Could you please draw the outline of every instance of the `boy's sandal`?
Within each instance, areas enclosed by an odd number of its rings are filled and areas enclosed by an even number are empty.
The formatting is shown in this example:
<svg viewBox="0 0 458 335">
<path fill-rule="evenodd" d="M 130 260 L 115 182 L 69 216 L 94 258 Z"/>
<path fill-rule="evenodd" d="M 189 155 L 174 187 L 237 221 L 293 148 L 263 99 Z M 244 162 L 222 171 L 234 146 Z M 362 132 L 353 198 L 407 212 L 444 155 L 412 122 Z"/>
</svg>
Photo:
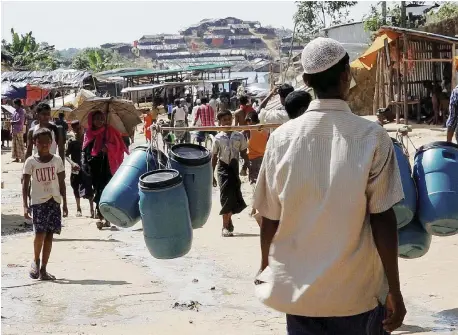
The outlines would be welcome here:
<svg viewBox="0 0 458 335">
<path fill-rule="evenodd" d="M 231 233 L 228 229 L 224 228 L 222 230 L 222 237 L 231 237 L 233 236 L 232 231 Z"/>
<path fill-rule="evenodd" d="M 42 273 L 40 273 L 39 279 L 43 281 L 52 281 L 56 280 L 56 277 L 46 272 Z"/>
<path fill-rule="evenodd" d="M 227 229 L 231 234 L 234 230 L 234 226 L 232 220 L 233 219 L 231 219 L 228 225 Z"/>
<path fill-rule="evenodd" d="M 82 212 L 81 211 L 77 211 L 76 216 L 77 217 L 82 217 Z"/>
<path fill-rule="evenodd" d="M 40 260 L 38 265 L 34 262 L 32 262 L 31 267 L 29 274 L 30 278 L 33 279 L 38 279 L 40 274 L 39 272 L 40 262 Z"/>
</svg>

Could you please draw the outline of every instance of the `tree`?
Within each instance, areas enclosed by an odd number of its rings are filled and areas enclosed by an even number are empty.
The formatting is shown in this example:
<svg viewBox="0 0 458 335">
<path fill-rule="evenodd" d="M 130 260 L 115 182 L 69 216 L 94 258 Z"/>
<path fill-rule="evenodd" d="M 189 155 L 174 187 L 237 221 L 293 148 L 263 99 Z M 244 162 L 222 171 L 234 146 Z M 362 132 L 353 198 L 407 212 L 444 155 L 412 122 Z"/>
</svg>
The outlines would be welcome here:
<svg viewBox="0 0 458 335">
<path fill-rule="evenodd" d="M 82 70 L 90 70 L 95 72 L 99 72 L 121 67 L 125 66 L 130 63 L 127 59 L 123 57 L 117 52 L 108 49 L 94 48 L 88 48 L 80 51 L 73 59 L 72 68 Z"/>
<path fill-rule="evenodd" d="M 53 70 L 57 68 L 59 64 L 54 55 L 54 47 L 45 42 L 41 43 L 37 43 L 31 32 L 29 32 L 24 35 L 20 35 L 11 28 L 12 42 L 8 43 L 6 40 L 2 40 L 2 49 L 10 54 L 14 60 L 13 63 L 13 67 L 29 70 Z"/>
<path fill-rule="evenodd" d="M 432 23 L 441 21 L 456 17 L 458 17 L 458 4 L 453 2 L 445 2 L 439 9 L 436 13 L 432 12 L 428 13 L 428 21 Z"/>
<path fill-rule="evenodd" d="M 334 25 L 352 22 L 352 20 L 348 18 L 350 8 L 358 3 L 355 1 L 300 1 L 296 2 L 297 7 L 297 11 L 294 16 L 295 23 L 297 23 L 297 35 L 303 40 L 308 40 L 312 37 L 317 35 L 321 29 Z"/>
</svg>

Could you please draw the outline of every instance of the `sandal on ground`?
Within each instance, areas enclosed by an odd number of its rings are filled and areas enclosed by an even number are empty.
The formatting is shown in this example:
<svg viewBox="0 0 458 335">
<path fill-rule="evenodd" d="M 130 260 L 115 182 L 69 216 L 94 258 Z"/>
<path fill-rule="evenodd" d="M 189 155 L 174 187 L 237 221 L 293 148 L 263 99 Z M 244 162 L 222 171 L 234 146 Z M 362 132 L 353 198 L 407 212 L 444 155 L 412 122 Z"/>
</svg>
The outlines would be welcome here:
<svg viewBox="0 0 458 335">
<path fill-rule="evenodd" d="M 228 225 L 227 229 L 231 234 L 234 230 L 234 226 L 232 220 L 233 219 L 231 219 Z"/>
<path fill-rule="evenodd" d="M 99 230 L 103 230 L 102 229 L 104 225 L 102 221 L 98 221 L 96 224 L 96 225 Z"/>
<path fill-rule="evenodd" d="M 30 278 L 33 279 L 38 279 L 40 274 L 39 270 L 40 264 L 40 260 L 38 265 L 34 262 L 32 262 L 31 267 L 29 274 Z"/>
<path fill-rule="evenodd" d="M 107 220 L 105 220 L 105 224 L 104 222 L 103 227 L 107 227 L 110 228 L 111 227 L 111 223 Z"/>
<path fill-rule="evenodd" d="M 232 231 L 231 233 L 228 229 L 224 228 L 222 230 L 222 237 L 231 237 L 233 236 Z"/>
<path fill-rule="evenodd" d="M 52 281 L 56 280 L 56 277 L 50 274 L 45 271 L 46 272 L 40 272 L 39 280 L 46 281 Z"/>
<path fill-rule="evenodd" d="M 77 211 L 76 216 L 77 217 L 82 217 L 82 212 L 81 211 Z"/>
</svg>

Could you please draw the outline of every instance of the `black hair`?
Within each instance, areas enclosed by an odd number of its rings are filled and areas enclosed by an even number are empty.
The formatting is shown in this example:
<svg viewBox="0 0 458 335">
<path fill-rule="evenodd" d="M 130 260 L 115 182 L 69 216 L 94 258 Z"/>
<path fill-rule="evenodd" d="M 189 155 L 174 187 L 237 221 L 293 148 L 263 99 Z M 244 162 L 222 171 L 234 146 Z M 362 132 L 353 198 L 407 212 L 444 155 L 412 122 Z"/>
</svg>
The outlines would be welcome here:
<svg viewBox="0 0 458 335">
<path fill-rule="evenodd" d="M 180 103 L 180 99 L 175 99 L 174 101 L 175 105 L 181 104 Z"/>
<path fill-rule="evenodd" d="M 322 72 L 314 74 L 304 74 L 303 78 L 307 85 L 312 88 L 317 92 L 327 93 L 339 87 L 341 78 L 341 74 L 345 72 L 349 63 L 349 57 L 348 52 L 339 62 L 330 68 Z"/>
<path fill-rule="evenodd" d="M 208 102 L 208 98 L 207 97 L 203 97 L 201 100 L 201 104 L 207 104 Z"/>
<path fill-rule="evenodd" d="M 285 108 L 288 115 L 290 119 L 294 119 L 302 115 L 307 109 L 312 99 L 311 95 L 304 91 L 294 91 L 288 95 L 285 101 Z"/>
<path fill-rule="evenodd" d="M 51 131 L 47 128 L 39 128 L 33 132 L 33 136 L 32 137 L 33 141 L 35 141 L 39 138 L 38 137 L 46 135 L 47 136 L 52 140 L 52 135 Z"/>
<path fill-rule="evenodd" d="M 249 99 L 248 96 L 244 95 L 241 95 L 239 100 L 241 105 L 244 105 L 248 104 Z"/>
<path fill-rule="evenodd" d="M 49 104 L 45 103 L 39 103 L 36 108 L 36 113 L 39 114 L 42 112 L 50 112 L 51 110 L 51 108 Z"/>
<path fill-rule="evenodd" d="M 255 124 L 259 124 L 260 122 L 258 115 L 256 112 L 251 112 L 249 113 L 248 113 L 245 119 L 246 120 L 251 120 L 251 122 Z"/>
<path fill-rule="evenodd" d="M 278 92 L 279 96 L 282 98 L 286 98 L 290 93 L 294 91 L 294 89 L 291 85 L 287 84 L 283 84 L 279 87 Z"/>
<path fill-rule="evenodd" d="M 21 99 L 17 99 L 19 98 L 13 100 L 13 104 L 17 105 L 21 107 L 22 105 Z"/>
<path fill-rule="evenodd" d="M 219 122 L 224 116 L 231 116 L 232 118 L 232 114 L 231 111 L 227 110 L 223 111 L 222 111 L 217 114 L 217 118 Z"/>
</svg>

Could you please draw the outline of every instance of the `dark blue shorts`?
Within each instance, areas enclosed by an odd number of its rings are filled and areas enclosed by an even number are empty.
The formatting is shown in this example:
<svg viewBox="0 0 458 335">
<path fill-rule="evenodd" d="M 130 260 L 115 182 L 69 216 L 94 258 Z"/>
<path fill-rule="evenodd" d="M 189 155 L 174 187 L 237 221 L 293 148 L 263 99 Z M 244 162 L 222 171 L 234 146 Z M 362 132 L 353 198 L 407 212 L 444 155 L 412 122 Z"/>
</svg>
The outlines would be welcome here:
<svg viewBox="0 0 458 335">
<path fill-rule="evenodd" d="M 384 306 L 380 305 L 373 310 L 358 315 L 343 317 L 310 317 L 290 315 L 286 314 L 287 324 L 287 334 L 290 335 L 386 335 L 390 334 L 383 330 L 382 322 L 385 317 L 385 310 Z"/>
<path fill-rule="evenodd" d="M 31 207 L 32 211 L 32 220 L 34 228 L 34 233 L 47 233 L 60 234 L 62 225 L 61 212 L 60 204 L 56 202 L 52 197 L 51 199 L 44 203 L 32 205 Z"/>
</svg>

